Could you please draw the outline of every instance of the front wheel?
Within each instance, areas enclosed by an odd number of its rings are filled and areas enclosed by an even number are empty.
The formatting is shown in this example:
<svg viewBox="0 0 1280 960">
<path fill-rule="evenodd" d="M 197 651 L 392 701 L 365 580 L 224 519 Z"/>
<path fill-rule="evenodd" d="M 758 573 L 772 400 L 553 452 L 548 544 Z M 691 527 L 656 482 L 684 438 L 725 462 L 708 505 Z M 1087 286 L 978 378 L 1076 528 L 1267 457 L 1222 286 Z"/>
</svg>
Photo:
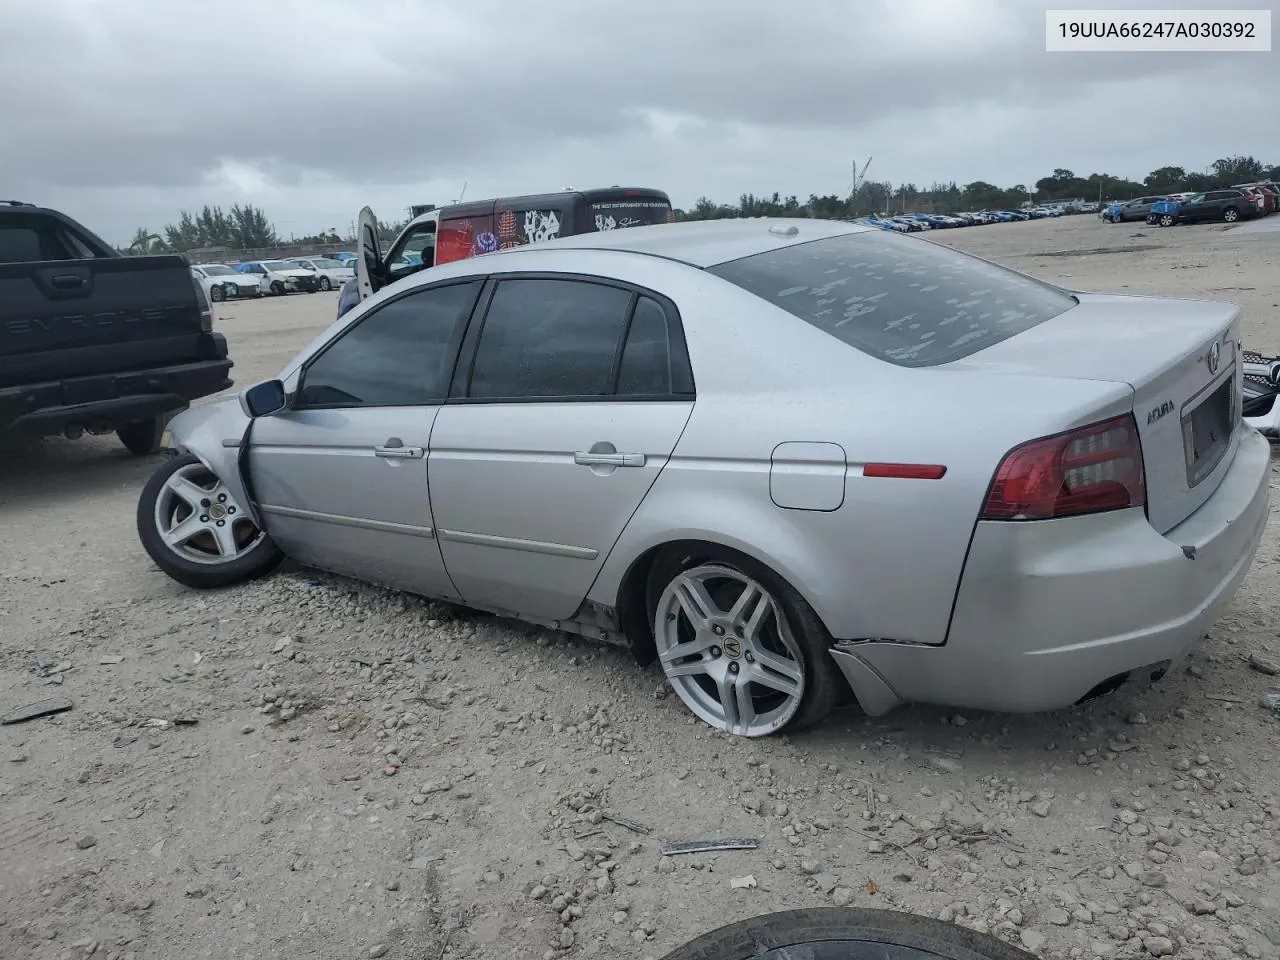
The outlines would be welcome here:
<svg viewBox="0 0 1280 960">
<path fill-rule="evenodd" d="M 1034 960 L 1033 955 L 996 938 L 950 922 L 899 911 L 856 908 L 827 907 L 776 912 L 726 925 L 677 948 L 662 960 L 781 960 L 804 957 L 808 960 L 995 960 Z"/>
<path fill-rule="evenodd" d="M 220 302 L 226 300 L 226 293 L 225 288 L 221 285 L 213 285 L 210 289 L 210 299 L 215 302 Z"/>
<path fill-rule="evenodd" d="M 1162 227 L 1171 227 L 1174 223 L 1174 219 L 1172 215 L 1164 214 L 1159 219 L 1159 225 Z"/>
<path fill-rule="evenodd" d="M 1240 218 L 1240 213 L 1238 209 L 1234 207 L 1227 207 L 1223 213 L 1223 220 L 1228 223 L 1236 222 Z"/>
<path fill-rule="evenodd" d="M 322 277 L 320 280 L 319 286 L 322 291 L 327 292 L 331 291 L 332 285 L 328 277 Z"/>
<path fill-rule="evenodd" d="M 272 294 L 278 296 L 284 294 L 285 291 L 283 283 L 279 281 L 275 281 L 271 283 L 270 288 Z"/>
<path fill-rule="evenodd" d="M 656 651 L 666 678 L 680 699 L 695 715 L 713 727 L 739 736 L 756 737 L 802 729 L 822 721 L 838 702 L 843 682 L 829 651 L 832 640 L 819 618 L 800 594 L 768 568 L 735 551 L 709 547 L 703 550 L 673 550 L 658 558 L 650 575 L 649 592 Z"/>
<path fill-rule="evenodd" d="M 161 466 L 147 482 L 139 499 L 136 521 L 141 544 L 154 562 L 174 580 L 194 588 L 215 588 L 241 583 L 267 574 L 279 564 L 284 556 L 265 531 L 259 529 L 224 483 L 196 457 L 188 454 L 175 457 Z"/>
</svg>

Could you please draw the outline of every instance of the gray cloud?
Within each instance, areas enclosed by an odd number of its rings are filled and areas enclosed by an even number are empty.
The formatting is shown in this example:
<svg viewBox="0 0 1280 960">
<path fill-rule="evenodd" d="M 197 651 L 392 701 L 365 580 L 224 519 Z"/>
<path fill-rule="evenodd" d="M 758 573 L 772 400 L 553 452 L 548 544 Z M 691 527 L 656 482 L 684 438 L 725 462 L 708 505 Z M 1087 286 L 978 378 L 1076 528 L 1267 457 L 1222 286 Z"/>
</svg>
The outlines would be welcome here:
<svg viewBox="0 0 1280 960">
<path fill-rule="evenodd" d="M 790 6 L 761 0 L 652 0 L 641 7 L 588 0 L 476 0 L 466 7 L 446 0 L 223 0 L 213 8 L 163 0 L 0 0 L 0 82 L 11 94 L 0 105 L 0 180 L 13 194 L 82 207 L 80 216 L 114 236 L 205 202 L 254 201 L 301 232 L 346 222 L 364 197 L 395 208 L 471 181 L 472 196 L 628 180 L 665 187 L 682 204 L 705 194 L 731 199 L 744 190 L 833 191 L 846 187 L 849 153 L 877 154 L 872 175 L 896 180 L 969 179 L 1028 182 L 1061 165 L 1140 176 L 1157 164 L 1205 164 L 1223 152 L 1254 152 L 1280 160 L 1280 137 L 1264 95 L 1277 76 L 1273 54 L 1046 54 L 1043 8 L 1013 0 L 814 0 Z M 1197 6 L 1227 8 L 1235 4 L 1201 0 Z"/>
</svg>

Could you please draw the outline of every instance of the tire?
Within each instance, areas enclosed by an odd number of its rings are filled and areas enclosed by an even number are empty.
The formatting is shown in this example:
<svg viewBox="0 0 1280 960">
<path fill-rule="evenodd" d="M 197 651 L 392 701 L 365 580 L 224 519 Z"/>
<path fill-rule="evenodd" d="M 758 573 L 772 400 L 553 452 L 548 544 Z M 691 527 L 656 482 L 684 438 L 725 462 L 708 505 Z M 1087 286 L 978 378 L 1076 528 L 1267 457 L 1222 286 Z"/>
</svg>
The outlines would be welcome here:
<svg viewBox="0 0 1280 960">
<path fill-rule="evenodd" d="M 285 290 L 283 283 L 279 281 L 273 281 L 270 286 L 270 290 L 272 294 L 278 296 L 284 294 Z"/>
<path fill-rule="evenodd" d="M 1033 955 L 1000 940 L 949 922 L 903 912 L 874 909 L 828 907 L 771 913 L 727 925 L 676 948 L 661 960 L 785 960 L 789 957 L 811 960 L 924 960 L 927 956 L 939 960 L 1033 960 Z"/>
<path fill-rule="evenodd" d="M 117 437 L 130 452 L 138 456 L 146 456 L 158 453 L 161 448 L 161 439 L 169 418 L 165 415 L 120 425 L 116 430 Z"/>
<path fill-rule="evenodd" d="M 321 277 L 319 284 L 319 289 L 325 292 L 331 291 L 332 285 L 328 277 Z"/>
<path fill-rule="evenodd" d="M 1165 214 L 1160 216 L 1158 223 L 1162 227 L 1170 227 L 1174 225 L 1174 220 L 1173 215 Z"/>
<path fill-rule="evenodd" d="M 226 300 L 226 293 L 225 288 L 221 285 L 213 285 L 210 289 L 210 301 L 219 302 Z"/>
<path fill-rule="evenodd" d="M 1240 219 L 1240 211 L 1235 207 L 1227 207 L 1223 212 L 1223 221 L 1229 223 L 1233 223 Z"/>
<path fill-rule="evenodd" d="M 675 546 L 659 555 L 651 568 L 646 589 L 646 608 L 660 662 L 671 688 L 690 711 L 712 727 L 747 737 L 796 732 L 822 722 L 848 692 L 848 686 L 829 652 L 833 640 L 814 610 L 792 586 L 764 565 L 737 551 L 712 545 L 691 544 Z M 661 657 L 681 638 L 692 637 L 699 643 L 713 639 L 709 633 L 694 638 L 686 606 L 679 602 L 676 586 L 684 577 L 703 581 L 708 596 L 717 601 L 721 623 L 713 628 L 725 639 L 723 644 L 677 658 L 685 668 L 707 664 L 708 673 L 671 676 Z M 742 672 L 799 685 L 799 695 L 789 695 L 772 686 L 752 681 L 749 694 L 753 718 L 740 721 L 741 703 L 736 697 L 731 711 L 721 700 L 714 674 L 729 670 L 734 674 L 723 677 L 736 692 Z M 730 625 L 727 612 L 752 581 L 770 600 L 755 639 Z M 775 664 L 800 673 L 798 684 L 792 676 L 767 669 Z"/>
<path fill-rule="evenodd" d="M 257 529 L 241 508 L 197 457 L 187 454 L 168 459 L 148 480 L 139 498 L 136 517 L 139 538 L 146 552 L 162 571 L 178 582 L 197 589 L 219 588 L 249 581 L 271 572 L 283 560 L 283 554 L 266 533 Z M 210 496 L 203 501 L 211 508 L 207 514 L 196 513 L 202 507 L 173 492 L 169 486 L 172 481 L 189 483 L 206 488 Z M 179 527 L 191 520 L 191 529 L 196 532 L 174 547 L 166 540 L 160 524 L 166 524 L 166 532 L 177 532 Z M 217 546 L 219 536 L 228 537 L 237 551 L 229 556 L 221 553 Z M 212 518 L 218 508 L 223 512 L 222 533 L 215 534 Z"/>
</svg>

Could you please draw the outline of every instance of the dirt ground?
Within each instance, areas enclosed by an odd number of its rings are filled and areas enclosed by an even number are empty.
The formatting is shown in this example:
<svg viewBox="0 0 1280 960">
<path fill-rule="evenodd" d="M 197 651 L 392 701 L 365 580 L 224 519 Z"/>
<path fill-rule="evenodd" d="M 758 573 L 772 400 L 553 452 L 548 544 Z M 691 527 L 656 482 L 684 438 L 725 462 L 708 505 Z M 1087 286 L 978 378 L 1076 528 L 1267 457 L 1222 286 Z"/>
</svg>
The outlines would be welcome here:
<svg viewBox="0 0 1280 960">
<path fill-rule="evenodd" d="M 730 921 L 772 910 L 834 903 L 909 909 L 996 933 L 1048 957 L 1280 958 L 1280 721 L 1258 702 L 1279 687 L 1277 527 L 1273 522 L 1241 593 L 1196 656 L 1157 683 L 1058 714 L 1016 718 L 911 707 L 872 721 L 851 710 L 809 734 L 751 742 L 717 734 L 692 720 L 660 680 L 619 652 L 290 567 L 244 589 L 199 594 L 171 582 L 148 561 L 134 533 L 136 495 L 156 461 L 131 459 L 111 437 L 0 448 L 0 712 L 46 697 L 69 697 L 75 707 L 56 717 L 0 727 L 0 959 L 390 958 L 396 960 L 565 957 L 647 958 Z M 1246 345 L 1280 353 L 1280 231 L 1110 226 L 1083 216 L 942 232 L 936 239 L 1080 289 L 1226 299 L 1246 306 Z M 221 305 L 218 325 L 230 338 L 240 387 L 273 374 L 333 318 L 336 294 Z M 759 849 L 662 858 L 665 841 L 758 837 Z"/>
</svg>

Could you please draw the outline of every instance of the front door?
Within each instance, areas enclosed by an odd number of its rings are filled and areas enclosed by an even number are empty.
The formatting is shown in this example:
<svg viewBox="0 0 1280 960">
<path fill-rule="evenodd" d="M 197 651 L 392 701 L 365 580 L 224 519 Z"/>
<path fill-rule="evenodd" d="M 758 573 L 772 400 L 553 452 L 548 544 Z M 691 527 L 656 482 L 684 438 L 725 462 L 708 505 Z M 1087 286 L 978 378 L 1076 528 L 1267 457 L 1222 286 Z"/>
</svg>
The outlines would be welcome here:
<svg viewBox="0 0 1280 960">
<path fill-rule="evenodd" d="M 442 404 L 461 332 L 482 285 L 477 279 L 412 290 L 360 317 L 303 367 L 289 410 L 254 421 L 248 471 L 267 530 L 287 554 L 310 565 L 434 597 L 458 598 L 445 571 L 431 515 L 426 455 L 432 428 Z"/>
<path fill-rule="evenodd" d="M 693 385 L 674 307 L 658 298 L 604 282 L 543 277 L 499 279 L 478 334 L 469 333 L 450 402 L 440 411 L 432 434 L 428 468 L 434 515 L 446 567 L 466 603 L 541 620 L 568 619 L 577 610 L 623 529 L 666 464 L 693 408 Z"/>
</svg>

